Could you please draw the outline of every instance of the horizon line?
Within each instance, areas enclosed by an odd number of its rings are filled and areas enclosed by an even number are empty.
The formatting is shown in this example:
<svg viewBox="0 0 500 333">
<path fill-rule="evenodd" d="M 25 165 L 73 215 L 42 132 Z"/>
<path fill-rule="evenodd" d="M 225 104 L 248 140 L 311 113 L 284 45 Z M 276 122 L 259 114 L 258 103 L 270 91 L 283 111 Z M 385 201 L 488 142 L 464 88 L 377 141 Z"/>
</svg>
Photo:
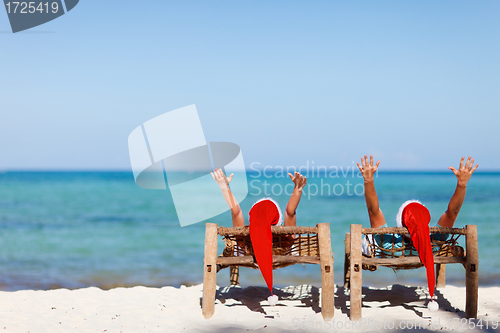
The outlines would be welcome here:
<svg viewBox="0 0 500 333">
<path fill-rule="evenodd" d="M 112 169 L 68 169 L 46 168 L 48 169 L 41 168 L 39 169 L 23 168 L 17 169 L 0 169 L 0 174 L 20 172 L 62 172 L 60 173 L 69 172 L 128 172 L 133 173 L 132 169 L 118 169 L 120 168 Z M 451 172 L 450 170 L 432 169 L 389 169 L 385 170 L 378 170 L 379 173 L 401 173 L 405 172 L 422 173 L 447 173 Z M 478 170 L 474 173 L 500 173 L 500 169 L 487 169 L 485 170 Z M 334 170 L 319 170 L 310 168 L 306 171 L 317 173 L 317 172 L 324 173 L 334 172 Z M 264 168 L 260 169 L 254 169 L 252 170 L 239 170 L 235 172 L 241 172 L 245 171 L 248 173 L 264 172 Z M 280 170 L 280 168 L 267 168 L 266 172 L 274 172 Z M 348 166 L 346 170 L 339 167 L 338 172 L 349 170 L 350 166 Z M 205 170 L 189 170 L 189 172 L 205 172 Z M 356 172 L 360 171 L 356 168 L 355 168 Z M 177 170 L 181 172 L 185 170 Z M 284 173 L 287 170 L 283 170 Z"/>
</svg>

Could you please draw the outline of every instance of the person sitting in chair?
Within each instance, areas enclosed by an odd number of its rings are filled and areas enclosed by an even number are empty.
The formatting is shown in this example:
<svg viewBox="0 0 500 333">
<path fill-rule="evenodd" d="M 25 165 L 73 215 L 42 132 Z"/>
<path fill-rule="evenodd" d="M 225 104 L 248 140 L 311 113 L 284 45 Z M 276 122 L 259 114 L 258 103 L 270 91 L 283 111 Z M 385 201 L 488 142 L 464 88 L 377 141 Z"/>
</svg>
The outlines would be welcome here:
<svg viewBox="0 0 500 333">
<path fill-rule="evenodd" d="M 429 232 L 429 223 L 431 219 L 428 209 L 418 200 L 409 200 L 402 204 L 396 218 L 398 227 L 406 227 L 410 233 L 412 241 L 419 255 L 421 262 L 426 267 L 430 296 L 433 297 L 435 280 L 434 261 Z M 464 166 L 465 157 L 461 158 L 460 165 L 458 170 L 453 167 L 449 167 L 453 172 L 457 178 L 457 185 L 454 193 L 450 200 L 447 209 L 441 216 L 437 223 L 437 226 L 444 227 L 453 227 L 461 208 L 465 198 L 467 184 L 478 165 L 474 166 L 474 159 L 469 156 Z M 371 228 L 388 227 L 383 213 L 379 206 L 379 203 L 375 188 L 373 176 L 377 170 L 380 163 L 380 159 L 374 166 L 373 157 L 371 154 L 369 161 L 366 155 L 361 160 L 361 164 L 357 164 L 364 180 L 364 192 Z M 376 235 L 372 237 L 380 248 L 391 249 L 394 242 L 394 247 L 403 247 L 404 237 L 400 235 L 395 235 L 395 237 L 383 235 Z M 370 255 L 369 241 L 365 238 L 362 245 L 364 255 Z M 429 302 L 429 309 L 438 309 L 437 303 Z M 450 235 L 443 235 L 437 234 L 431 236 L 436 239 L 445 238 Z"/>
<path fill-rule="evenodd" d="M 271 230 L 271 225 L 283 225 L 283 220 L 282 213 L 278 204 L 272 198 L 262 198 L 253 205 L 249 212 L 249 232 L 255 258 L 268 287 L 272 293 L 268 300 L 271 305 L 275 305 L 278 299 L 272 292 L 273 279 L 272 270 L 273 265 L 272 250 L 273 237 Z M 226 201 L 231 211 L 232 223 L 233 227 L 244 227 L 245 223 L 243 214 L 239 204 L 235 199 L 229 187 L 234 174 L 227 177 L 221 169 L 215 169 L 210 173 L 219 186 Z M 307 178 L 302 176 L 298 171 L 293 174 L 288 174 L 295 185 L 289 200 L 285 208 L 284 223 L 285 226 L 296 226 L 296 211 L 302 195 L 302 191 L 307 182 Z M 293 242 L 293 237 L 289 237 L 290 247 Z"/>
</svg>

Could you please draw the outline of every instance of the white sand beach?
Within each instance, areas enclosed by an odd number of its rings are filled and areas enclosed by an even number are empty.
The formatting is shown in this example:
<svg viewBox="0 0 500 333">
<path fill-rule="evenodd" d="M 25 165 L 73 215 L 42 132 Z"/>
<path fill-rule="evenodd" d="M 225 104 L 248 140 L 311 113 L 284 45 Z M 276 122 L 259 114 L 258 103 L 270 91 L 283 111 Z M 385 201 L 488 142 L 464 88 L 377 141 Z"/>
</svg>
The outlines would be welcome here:
<svg viewBox="0 0 500 333">
<path fill-rule="evenodd" d="M 427 310 L 424 290 L 419 287 L 396 285 L 381 289 L 363 288 L 363 319 L 356 324 L 348 320 L 349 304 L 341 286 L 337 288 L 335 302 L 335 315 L 333 321 L 326 322 L 322 318 L 319 305 L 321 289 L 307 285 L 290 287 L 274 290 L 280 299 L 277 306 L 271 308 L 267 303 L 268 289 L 264 287 L 227 287 L 218 289 L 214 316 L 207 320 L 202 317 L 201 308 L 202 284 L 190 287 L 180 287 L 148 288 L 144 287 L 118 288 L 105 291 L 94 287 L 75 290 L 62 289 L 45 291 L 32 291 L 0 292 L 0 332 L 243 332 L 251 331 L 268 332 L 300 331 L 315 332 L 340 331 L 455 331 L 499 332 L 500 314 L 500 287 L 479 288 L 478 320 L 470 322 L 464 319 L 465 297 L 465 288 L 449 286 L 436 291 L 440 308 L 436 313 Z"/>
</svg>

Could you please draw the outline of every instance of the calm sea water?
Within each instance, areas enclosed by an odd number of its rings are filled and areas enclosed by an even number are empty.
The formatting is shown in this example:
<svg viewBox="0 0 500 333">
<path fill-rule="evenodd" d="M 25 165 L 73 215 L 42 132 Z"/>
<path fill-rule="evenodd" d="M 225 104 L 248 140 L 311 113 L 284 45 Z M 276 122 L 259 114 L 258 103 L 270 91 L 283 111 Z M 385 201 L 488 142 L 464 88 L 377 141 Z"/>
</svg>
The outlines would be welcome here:
<svg viewBox="0 0 500 333">
<path fill-rule="evenodd" d="M 146 190 L 135 185 L 131 172 L 7 172 L 0 175 L 0 290 L 75 288 L 94 286 L 105 288 L 140 285 L 158 286 L 202 283 L 204 225 L 200 223 L 180 228 L 169 190 Z M 353 223 L 369 226 L 362 188 L 362 180 L 354 173 L 310 173 L 306 189 L 298 210 L 298 224 L 311 227 L 320 222 L 330 222 L 335 262 L 335 282 L 342 284 L 345 234 Z M 500 285 L 500 262 L 497 258 L 500 234 L 500 173 L 484 173 L 476 172 L 469 183 L 466 200 L 456 223 L 457 228 L 469 224 L 477 224 L 479 233 L 480 285 Z M 444 211 L 456 185 L 456 179 L 452 173 L 422 173 L 399 172 L 379 174 L 376 183 L 381 207 L 390 225 L 395 226 L 395 216 L 401 203 L 409 199 L 419 199 L 429 208 L 434 224 Z M 264 196 L 272 196 L 284 208 L 287 203 L 290 179 L 278 172 L 248 173 L 249 195 L 241 205 L 246 217 L 253 202 Z M 364 285 L 384 286 L 395 283 L 426 286 L 424 269 L 394 273 L 391 269 L 381 268 L 375 272 L 363 273 Z M 296 265 L 275 271 L 275 286 L 282 286 L 308 283 L 321 286 L 319 265 Z M 259 271 L 242 268 L 240 281 L 242 285 L 265 285 Z M 456 264 L 447 267 L 447 282 L 457 285 L 464 285 L 464 268 Z M 227 226 L 231 225 L 229 211 L 207 221 Z M 228 269 L 218 273 L 218 285 L 229 284 Z M 202 205 L 192 208 L 203 210 Z"/>
</svg>

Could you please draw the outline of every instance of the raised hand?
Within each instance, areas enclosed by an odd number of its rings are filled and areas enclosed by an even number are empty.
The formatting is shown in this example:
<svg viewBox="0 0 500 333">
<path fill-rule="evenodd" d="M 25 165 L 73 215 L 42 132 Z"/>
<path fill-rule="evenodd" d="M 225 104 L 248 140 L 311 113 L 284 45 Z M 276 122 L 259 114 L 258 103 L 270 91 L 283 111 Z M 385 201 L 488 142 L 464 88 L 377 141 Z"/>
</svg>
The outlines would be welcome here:
<svg viewBox="0 0 500 333">
<path fill-rule="evenodd" d="M 221 169 L 214 169 L 212 173 L 211 171 L 211 174 L 213 178 L 221 188 L 224 187 L 226 187 L 231 182 L 234 175 L 235 174 L 231 174 L 228 178 L 225 174 Z"/>
<path fill-rule="evenodd" d="M 295 185 L 295 189 L 302 191 L 302 190 L 307 183 L 307 177 L 305 177 L 301 174 L 298 172 L 296 170 L 293 176 L 291 173 L 288 173 L 292 181 Z"/>
<path fill-rule="evenodd" d="M 463 157 L 461 158 L 460 165 L 458 170 L 453 167 L 449 167 L 453 172 L 457 178 L 457 185 L 454 193 L 449 202 L 447 209 L 440 218 L 437 224 L 442 227 L 453 227 L 459 213 L 464 202 L 465 197 L 466 193 L 466 189 L 467 183 L 476 169 L 477 169 L 478 165 L 474 166 L 474 160 L 469 156 L 464 166 L 464 162 L 465 158 Z"/>
<path fill-rule="evenodd" d="M 286 206 L 284 222 L 285 226 L 296 226 L 296 210 L 300 201 L 304 187 L 307 183 L 307 177 L 305 177 L 301 174 L 295 170 L 294 175 L 288 173 L 291 179 L 295 186 L 293 191 Z"/>
<path fill-rule="evenodd" d="M 464 162 L 465 158 L 463 157 L 461 158 L 460 165 L 458 170 L 453 167 L 450 166 L 448 169 L 452 170 L 456 177 L 457 177 L 458 185 L 462 186 L 466 186 L 473 173 L 474 173 L 478 166 L 478 163 L 474 168 L 474 159 L 471 159 L 471 156 L 469 156 L 464 166 Z"/>
<path fill-rule="evenodd" d="M 231 174 L 228 178 L 225 174 L 221 169 L 215 169 L 210 173 L 219 186 L 222 192 L 224 199 L 228 205 L 231 211 L 232 221 L 233 227 L 244 227 L 245 225 L 243 214 L 241 210 L 240 206 L 238 202 L 234 197 L 229 186 L 234 174 Z"/>
<path fill-rule="evenodd" d="M 373 176 L 377 170 L 380 163 L 380 159 L 374 166 L 373 156 L 371 154 L 368 162 L 368 160 L 367 155 L 363 155 L 365 156 L 361 158 L 361 166 L 358 162 L 357 165 L 363 177 L 365 182 L 372 180 L 373 180 Z"/>
</svg>

